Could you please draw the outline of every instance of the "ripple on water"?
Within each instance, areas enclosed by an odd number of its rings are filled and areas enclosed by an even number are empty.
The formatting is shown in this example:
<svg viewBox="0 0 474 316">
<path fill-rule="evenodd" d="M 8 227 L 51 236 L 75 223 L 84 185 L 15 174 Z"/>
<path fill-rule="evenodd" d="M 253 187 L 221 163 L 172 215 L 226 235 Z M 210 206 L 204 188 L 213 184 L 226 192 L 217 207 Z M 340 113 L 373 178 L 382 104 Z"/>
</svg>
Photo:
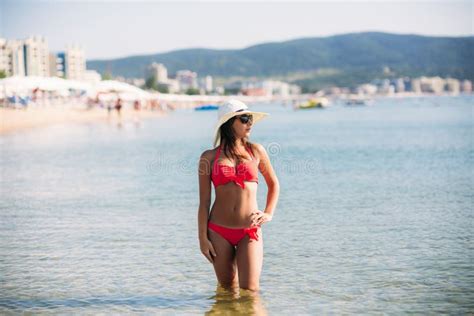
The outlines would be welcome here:
<svg viewBox="0 0 474 316">
<path fill-rule="evenodd" d="M 215 113 L 176 112 L 165 119 L 146 121 L 139 130 L 126 123 L 123 129 L 100 125 L 80 125 L 61 131 L 47 128 L 0 137 L 2 174 L 0 178 L 0 313 L 31 313 L 92 314 L 106 313 L 183 314 L 223 313 L 229 311 L 244 313 L 266 312 L 279 315 L 334 313 L 339 314 L 432 314 L 439 313 L 468 314 L 473 312 L 474 274 L 472 270 L 473 237 L 472 110 L 472 97 L 467 101 L 463 98 L 438 98 L 439 107 L 427 99 L 403 100 L 380 99 L 372 108 L 351 109 L 337 105 L 326 111 L 295 112 L 285 107 L 260 105 L 254 108 L 272 113 L 272 119 L 255 126 L 254 140 L 272 148 L 271 158 L 281 183 L 280 200 L 273 221 L 264 226 L 265 256 L 259 297 L 216 290 L 214 271 L 199 251 L 196 222 L 198 186 L 194 168 L 201 152 L 209 147 L 209 134 L 201 125 L 215 119 Z M 266 188 L 262 177 L 258 195 L 259 208 L 264 208 Z M 190 129 L 175 129 L 185 125 Z"/>
</svg>

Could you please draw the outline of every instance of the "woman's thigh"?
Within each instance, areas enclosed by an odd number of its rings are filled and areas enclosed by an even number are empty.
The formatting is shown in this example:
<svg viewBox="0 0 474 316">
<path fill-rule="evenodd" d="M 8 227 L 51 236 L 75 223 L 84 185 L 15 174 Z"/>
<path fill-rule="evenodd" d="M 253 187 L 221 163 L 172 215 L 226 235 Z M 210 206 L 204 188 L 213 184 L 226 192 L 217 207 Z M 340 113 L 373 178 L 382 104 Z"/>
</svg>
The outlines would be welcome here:
<svg viewBox="0 0 474 316">
<path fill-rule="evenodd" d="M 208 235 L 209 239 L 213 245 L 215 251 L 217 256 L 213 258 L 214 260 L 213 264 L 217 279 L 221 286 L 226 287 L 238 287 L 238 282 L 237 269 L 235 257 L 235 248 L 225 239 L 217 233 L 209 229 L 208 230 Z"/>
<path fill-rule="evenodd" d="M 263 261 L 263 236 L 261 227 L 258 232 L 259 237 L 258 241 L 251 239 L 250 240 L 248 235 L 241 240 L 237 246 L 236 257 L 238 272 L 239 284 L 241 288 L 257 291 L 259 288 L 259 282 Z"/>
</svg>

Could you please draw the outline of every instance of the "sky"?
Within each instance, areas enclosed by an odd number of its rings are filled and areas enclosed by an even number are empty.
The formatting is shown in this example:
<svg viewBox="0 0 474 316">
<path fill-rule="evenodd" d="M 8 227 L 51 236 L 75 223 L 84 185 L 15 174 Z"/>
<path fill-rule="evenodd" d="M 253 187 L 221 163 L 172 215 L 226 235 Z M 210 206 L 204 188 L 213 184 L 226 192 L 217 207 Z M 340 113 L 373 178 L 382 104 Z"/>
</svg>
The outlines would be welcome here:
<svg viewBox="0 0 474 316">
<path fill-rule="evenodd" d="M 238 2 L 226 1 L 175 1 L 171 2 L 157 1 L 80 1 L 0 0 L 0 37 L 11 39 L 21 39 L 34 35 L 46 36 L 50 51 L 61 51 L 69 44 L 79 44 L 84 48 L 87 59 L 106 59 L 137 55 L 145 55 L 189 48 L 238 49 L 261 43 L 276 42 L 306 37 L 323 37 L 339 34 L 370 31 L 378 31 L 401 34 L 415 34 L 435 36 L 473 36 L 473 0 L 404 1 L 358 1 L 354 0 L 338 1 L 242 1 Z"/>
</svg>

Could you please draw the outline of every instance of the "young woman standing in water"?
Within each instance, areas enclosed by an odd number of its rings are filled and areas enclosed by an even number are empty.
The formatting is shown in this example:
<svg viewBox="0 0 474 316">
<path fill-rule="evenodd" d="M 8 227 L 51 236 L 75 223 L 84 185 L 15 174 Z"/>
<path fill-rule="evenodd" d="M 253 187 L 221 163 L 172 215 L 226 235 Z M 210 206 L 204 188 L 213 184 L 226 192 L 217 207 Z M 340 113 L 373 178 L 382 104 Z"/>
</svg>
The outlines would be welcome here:
<svg viewBox="0 0 474 316">
<path fill-rule="evenodd" d="M 271 221 L 277 204 L 279 193 L 279 183 L 265 148 L 261 144 L 252 143 L 248 140 L 253 124 L 267 116 L 267 113 L 249 111 L 247 106 L 243 102 L 236 100 L 231 100 L 219 107 L 214 140 L 214 149 L 207 150 L 202 153 L 199 163 L 199 199 L 198 224 L 200 248 L 204 256 L 213 264 L 218 282 L 224 288 L 240 288 L 255 291 L 259 291 L 259 282 L 263 260 L 263 245 L 262 224 Z M 259 210 L 257 204 L 257 196 L 258 174 L 259 170 L 269 187 L 264 211 Z M 211 209 L 211 181 L 214 185 L 216 197 Z"/>
</svg>

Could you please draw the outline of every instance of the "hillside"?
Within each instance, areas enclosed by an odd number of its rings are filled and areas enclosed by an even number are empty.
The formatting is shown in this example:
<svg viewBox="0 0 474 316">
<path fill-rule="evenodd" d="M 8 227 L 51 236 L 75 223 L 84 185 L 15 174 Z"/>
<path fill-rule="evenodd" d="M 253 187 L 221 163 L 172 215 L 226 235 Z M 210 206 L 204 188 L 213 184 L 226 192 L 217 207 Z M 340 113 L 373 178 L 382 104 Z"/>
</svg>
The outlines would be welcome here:
<svg viewBox="0 0 474 316">
<path fill-rule="evenodd" d="M 415 35 L 403 35 L 373 32 L 339 35 L 320 38 L 306 38 L 283 42 L 261 44 L 238 50 L 188 49 L 143 56 L 134 56 L 111 60 L 89 60 L 86 67 L 104 73 L 108 72 L 115 76 L 134 77 L 144 77 L 146 68 L 152 61 L 164 64 L 168 69 L 169 74 L 174 74 L 177 70 L 188 69 L 195 71 L 201 76 L 208 75 L 224 78 L 233 76 L 248 77 L 276 77 L 293 81 L 310 89 L 318 88 L 334 84 L 348 86 L 382 77 L 431 75 L 450 76 L 461 79 L 474 79 L 474 37 L 431 37 Z M 390 73 L 383 72 L 385 66 L 390 68 Z"/>
</svg>

